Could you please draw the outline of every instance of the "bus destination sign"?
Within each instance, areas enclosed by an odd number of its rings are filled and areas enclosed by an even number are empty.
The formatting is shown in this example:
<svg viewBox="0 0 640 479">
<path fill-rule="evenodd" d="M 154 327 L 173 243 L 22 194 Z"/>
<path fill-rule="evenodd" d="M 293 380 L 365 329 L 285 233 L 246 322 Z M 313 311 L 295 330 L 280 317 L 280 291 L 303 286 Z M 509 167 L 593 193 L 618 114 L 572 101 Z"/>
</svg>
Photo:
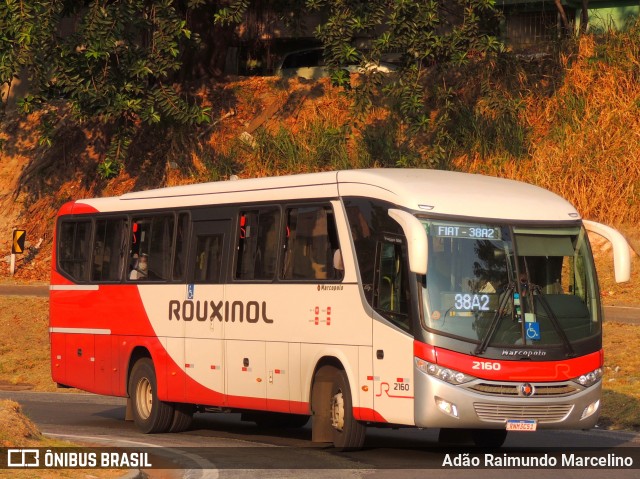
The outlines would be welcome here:
<svg viewBox="0 0 640 479">
<path fill-rule="evenodd" d="M 497 227 L 482 225 L 475 225 L 453 224 L 433 224 L 430 232 L 432 236 L 441 237 L 479 239 L 490 239 L 497 240 L 501 239 L 501 228 Z"/>
</svg>

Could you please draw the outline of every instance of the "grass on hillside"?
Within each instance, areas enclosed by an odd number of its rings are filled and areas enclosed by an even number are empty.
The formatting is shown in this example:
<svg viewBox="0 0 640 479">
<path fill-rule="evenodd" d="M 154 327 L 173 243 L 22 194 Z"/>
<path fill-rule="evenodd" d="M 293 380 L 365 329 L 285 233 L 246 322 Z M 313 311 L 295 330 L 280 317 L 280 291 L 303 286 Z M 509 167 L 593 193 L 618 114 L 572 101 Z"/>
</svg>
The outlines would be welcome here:
<svg viewBox="0 0 640 479">
<path fill-rule="evenodd" d="M 38 391 L 56 391 L 56 385 L 52 382 L 49 363 L 50 361 L 48 327 L 48 298 L 41 298 L 9 296 L 0 298 L 0 384 L 5 388 L 26 389 L 31 385 Z"/>
<path fill-rule="evenodd" d="M 0 151 L 0 183 L 20 195 L 0 195 L 0 208 L 16 217 L 5 224 L 26 226 L 33 241 L 44 240 L 40 252 L 29 261 L 21 257 L 16 277 L 28 280 L 47 280 L 55 210 L 70 199 L 116 195 L 150 188 L 225 179 L 233 175 L 245 178 L 348 168 L 387 167 L 441 167 L 521 180 L 552 190 L 573 203 L 584 217 L 615 226 L 637 227 L 640 217 L 640 22 L 625 32 L 581 36 L 577 42 L 553 55 L 532 59 L 506 53 L 488 64 L 472 62 L 465 69 L 446 72 L 442 82 L 426 82 L 428 86 L 443 85 L 441 99 L 434 93 L 431 125 L 440 125 L 438 101 L 446 101 L 448 118 L 434 145 L 427 132 L 418 133 L 389 112 L 389 102 L 381 101 L 362 117 L 354 115 L 354 98 L 325 79 L 313 83 L 256 76 L 202 85 L 203 102 L 218 111 L 215 121 L 203 131 L 191 129 L 143 135 L 130 147 L 131 158 L 116 178 L 108 181 L 95 180 L 95 169 L 105 153 L 102 149 L 109 133 L 94 123 L 61 131 L 57 148 L 38 148 L 42 113 L 13 118 L 0 126 L 0 138 L 7 146 Z M 38 173 L 17 192 L 20 172 L 33 169 Z M 9 235 L 0 238 L 0 247 L 9 248 Z M 0 275 L 8 276 L 6 263 L 0 262 Z M 433 155 L 447 159 L 435 163 Z"/>
<path fill-rule="evenodd" d="M 42 298 L 0 297 L 0 385 L 9 386 L 28 382 L 35 391 L 52 391 L 56 388 L 50 377 L 48 334 L 48 299 Z M 624 324 L 605 323 L 604 328 L 605 369 L 603 410 L 600 423 L 604 427 L 616 429 L 640 430 L 640 357 L 636 353 L 640 348 L 640 326 Z"/>
<path fill-rule="evenodd" d="M 521 105 L 518 122 L 527 132 L 527 154 L 519 158 L 502 147 L 485 156 L 478 151 L 471 151 L 456 158 L 453 163 L 461 170 L 520 180 L 541 186 L 559 194 L 574 204 L 584 217 L 613 225 L 637 225 L 640 220 L 640 161 L 640 83 L 638 79 L 640 60 L 640 21 L 626 32 L 609 32 L 604 35 L 582 35 L 573 51 L 561 53 L 558 63 L 561 73 L 553 89 L 538 87 L 548 82 L 540 79 L 539 85 L 529 85 L 535 74 L 523 71 L 518 94 Z"/>
<path fill-rule="evenodd" d="M 69 442 L 45 438 L 40 432 L 35 424 L 24 415 L 19 404 L 10 400 L 0 400 L 0 447 L 36 448 L 46 448 L 73 447 L 78 445 Z M 112 469 L 62 469 L 46 470 L 12 469 L 10 470 L 0 470 L 0 477 L 23 479 L 37 477 L 46 477 L 54 479 L 79 478 L 86 478 L 93 477 L 99 479 L 106 479 L 123 476 L 124 471 Z"/>
</svg>

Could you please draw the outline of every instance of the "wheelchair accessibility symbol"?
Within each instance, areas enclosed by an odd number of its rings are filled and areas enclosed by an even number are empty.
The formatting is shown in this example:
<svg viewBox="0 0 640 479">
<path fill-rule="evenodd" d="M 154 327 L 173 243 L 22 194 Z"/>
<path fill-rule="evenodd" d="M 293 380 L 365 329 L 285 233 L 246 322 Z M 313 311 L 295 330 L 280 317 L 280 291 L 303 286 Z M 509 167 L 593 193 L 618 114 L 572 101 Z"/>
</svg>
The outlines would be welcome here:
<svg viewBox="0 0 640 479">
<path fill-rule="evenodd" d="M 540 327 L 539 323 L 531 322 L 526 324 L 526 335 L 527 339 L 534 340 L 539 340 L 541 339 L 540 332 Z"/>
</svg>

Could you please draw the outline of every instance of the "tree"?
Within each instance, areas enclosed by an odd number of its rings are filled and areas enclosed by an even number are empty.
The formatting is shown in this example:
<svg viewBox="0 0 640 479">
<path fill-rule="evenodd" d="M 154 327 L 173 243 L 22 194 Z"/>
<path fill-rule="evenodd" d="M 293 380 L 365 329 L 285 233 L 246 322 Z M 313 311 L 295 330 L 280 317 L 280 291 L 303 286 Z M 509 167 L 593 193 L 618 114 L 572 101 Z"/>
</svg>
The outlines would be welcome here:
<svg viewBox="0 0 640 479">
<path fill-rule="evenodd" d="M 589 5 L 589 0 L 581 0 L 580 28 L 579 33 L 583 34 L 587 32 L 589 19 L 588 11 Z M 570 32 L 571 30 L 571 24 L 569 20 L 561 0 L 554 0 L 554 3 L 559 13 L 562 25 L 565 31 Z"/>
<path fill-rule="evenodd" d="M 103 177 L 115 174 L 127 155 L 127 150 L 136 132 L 143 126 L 196 125 L 208 122 L 208 111 L 174 86 L 173 81 L 182 66 L 181 54 L 186 50 L 197 48 L 198 40 L 187 27 L 186 12 L 207 2 L 200 0 L 183 2 L 168 0 L 72 1 L 26 2 L 7 0 L 0 8 L 0 27 L 4 33 L 0 47 L 0 80 L 9 85 L 23 71 L 31 80 L 30 93 L 22 102 L 23 110 L 28 112 L 59 98 L 66 99 L 75 120 L 81 123 L 91 119 L 108 126 L 115 132 L 105 160 L 100 167 Z M 71 32 L 62 33 L 60 26 L 65 22 L 74 24 Z"/>
<path fill-rule="evenodd" d="M 583 34 L 587 32 L 589 21 L 589 16 L 588 12 L 589 0 L 581 0 L 581 15 L 580 30 L 580 34 Z"/>
<path fill-rule="evenodd" d="M 326 62 L 333 68 L 332 79 L 335 84 L 352 88 L 351 76 L 341 66 L 359 64 L 364 78 L 352 91 L 357 104 L 362 110 L 386 100 L 400 122 L 420 136 L 412 135 L 413 140 L 421 138 L 434 146 L 430 152 L 434 163 L 439 163 L 444 153 L 439 149 L 445 125 L 449 122 L 448 109 L 452 91 L 447 86 L 446 74 L 453 67 L 458 67 L 487 58 L 501 49 L 502 45 L 491 32 L 497 30 L 495 0 L 305 0 L 306 11 L 321 12 L 326 19 L 316 30 L 316 36 L 323 42 Z M 246 0 L 232 0 L 229 5 L 215 16 L 218 22 L 238 21 L 253 3 Z M 400 69 L 397 75 L 385 76 L 375 67 L 391 55 L 395 55 Z M 306 13 L 298 0 L 279 2 L 280 13 L 295 12 L 300 16 Z"/>
<path fill-rule="evenodd" d="M 562 0 L 554 0 L 554 4 L 555 4 L 559 14 L 562 25 L 565 31 L 571 31 L 571 26 L 569 21 L 565 10 L 563 5 L 562 4 Z"/>
<path fill-rule="evenodd" d="M 3 115 L 14 84 L 28 75 L 42 77 L 45 73 L 47 62 L 47 52 L 54 36 L 57 15 L 60 10 L 59 2 L 24 2 L 17 0 L 6 0 L 0 7 L 0 87 L 4 90 L 0 112 L 0 120 Z"/>
<path fill-rule="evenodd" d="M 100 172 L 104 176 L 114 175 L 126 158 L 129 146 L 141 128 L 194 127 L 209 121 L 209 112 L 178 82 L 219 73 L 226 46 L 234 33 L 233 26 L 244 21 L 247 10 L 277 12 L 290 23 L 303 23 L 307 12 L 320 11 L 325 19 L 315 33 L 323 44 L 327 61 L 333 68 L 333 82 L 350 90 L 362 112 L 379 101 L 385 101 L 401 125 L 423 135 L 411 135 L 412 142 L 420 138 L 438 147 L 442 139 L 443 125 L 447 125 L 451 92 L 447 76 L 453 66 L 460 67 L 489 57 L 502 46 L 491 34 L 491 23 L 495 16 L 494 0 L 264 0 L 53 0 L 34 2 L 6 0 L 0 7 L 0 81 L 9 86 L 20 75 L 28 75 L 31 93 L 21 102 L 24 111 L 42 108 L 60 98 L 66 100 L 75 122 L 98 121 L 114 133 Z M 398 55 L 400 74 L 386 77 L 375 70 L 375 66 L 391 53 Z M 340 67 L 358 62 L 364 73 L 361 82 L 352 86 L 350 77 Z M 69 32 L 63 33 L 65 23 L 72 26 Z"/>
</svg>

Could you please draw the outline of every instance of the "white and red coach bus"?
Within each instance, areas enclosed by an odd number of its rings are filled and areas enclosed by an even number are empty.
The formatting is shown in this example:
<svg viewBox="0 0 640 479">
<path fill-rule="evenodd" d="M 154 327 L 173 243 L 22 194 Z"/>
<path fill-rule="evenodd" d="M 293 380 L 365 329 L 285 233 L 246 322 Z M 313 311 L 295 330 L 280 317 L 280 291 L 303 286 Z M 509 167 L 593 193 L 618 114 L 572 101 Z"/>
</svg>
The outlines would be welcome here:
<svg viewBox="0 0 640 479">
<path fill-rule="evenodd" d="M 362 446 L 366 427 L 387 425 L 470 430 L 477 444 L 501 446 L 509 430 L 594 427 L 599 414 L 602 368 L 602 314 L 596 275 L 586 230 L 594 230 L 612 241 L 617 281 L 627 281 L 630 267 L 628 244 L 617 231 L 582 219 L 574 207 L 553 193 L 525 183 L 476 175 L 428 170 L 375 169 L 332 172 L 181 186 L 67 203 L 60 209 L 57 220 L 50 292 L 50 328 L 52 377 L 59 385 L 128 398 L 127 416 L 147 433 L 185 430 L 197 411 L 241 411 L 252 421 L 301 427 L 312 417 L 312 439 L 345 448 Z"/>
</svg>

